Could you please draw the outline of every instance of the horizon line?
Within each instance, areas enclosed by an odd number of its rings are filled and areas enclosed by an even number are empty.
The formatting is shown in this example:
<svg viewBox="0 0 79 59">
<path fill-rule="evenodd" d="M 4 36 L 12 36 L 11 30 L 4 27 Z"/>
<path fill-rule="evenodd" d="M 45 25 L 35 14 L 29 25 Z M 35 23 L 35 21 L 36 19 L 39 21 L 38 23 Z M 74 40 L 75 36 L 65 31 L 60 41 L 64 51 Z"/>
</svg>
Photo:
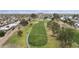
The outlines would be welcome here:
<svg viewBox="0 0 79 59">
<path fill-rule="evenodd" d="M 0 14 L 23 14 L 36 13 L 63 13 L 61 14 L 66 13 L 75 14 L 79 14 L 79 10 L 0 10 Z"/>
</svg>

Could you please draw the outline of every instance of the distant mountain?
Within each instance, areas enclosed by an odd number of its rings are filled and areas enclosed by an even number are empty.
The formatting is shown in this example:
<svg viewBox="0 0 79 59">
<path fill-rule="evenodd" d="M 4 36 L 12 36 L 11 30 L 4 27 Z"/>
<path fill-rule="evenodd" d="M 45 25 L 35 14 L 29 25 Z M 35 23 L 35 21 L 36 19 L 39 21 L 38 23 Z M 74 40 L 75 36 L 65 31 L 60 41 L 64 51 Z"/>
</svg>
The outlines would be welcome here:
<svg viewBox="0 0 79 59">
<path fill-rule="evenodd" d="M 60 14 L 64 13 L 77 14 L 79 14 L 79 10 L 0 10 L 0 14 L 24 14 L 37 13 L 62 13 Z"/>
</svg>

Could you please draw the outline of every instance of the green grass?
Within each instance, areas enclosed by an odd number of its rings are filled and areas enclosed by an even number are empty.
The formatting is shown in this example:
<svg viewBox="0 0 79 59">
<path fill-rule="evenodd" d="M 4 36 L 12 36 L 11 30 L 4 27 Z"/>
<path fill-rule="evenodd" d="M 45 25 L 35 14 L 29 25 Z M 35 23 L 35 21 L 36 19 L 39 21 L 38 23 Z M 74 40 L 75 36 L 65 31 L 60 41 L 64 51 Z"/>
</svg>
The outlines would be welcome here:
<svg viewBox="0 0 79 59">
<path fill-rule="evenodd" d="M 27 31 L 28 33 L 31 28 L 31 26 L 29 25 L 26 26 L 21 28 L 21 29 L 23 32 L 22 37 L 18 36 L 17 32 L 12 35 L 9 39 L 4 45 L 4 46 L 9 44 L 10 45 L 16 45 L 17 48 L 18 46 L 23 48 L 27 46 L 26 43 L 26 37 Z"/>
<path fill-rule="evenodd" d="M 78 44 L 79 44 L 79 31 L 75 31 L 75 32 L 74 40 L 72 40 Z"/>
<path fill-rule="evenodd" d="M 45 28 L 44 23 L 43 21 L 39 21 L 39 23 L 35 24 L 32 28 L 31 32 L 29 36 L 29 43 L 32 47 L 33 46 L 39 47 L 45 45 L 47 42 L 47 36 Z"/>
<path fill-rule="evenodd" d="M 10 39 L 9 42 L 13 44 L 13 43 L 17 44 L 18 42 L 18 40 L 20 40 L 16 32 L 14 35 L 9 38 Z"/>
<path fill-rule="evenodd" d="M 52 30 L 50 30 L 48 29 L 47 24 L 49 21 L 47 21 L 49 20 L 45 21 L 44 25 L 45 23 L 45 28 L 47 33 L 48 41 L 46 45 L 44 46 L 41 47 L 43 48 L 60 48 L 60 41 L 56 39 L 56 37 L 51 36 L 49 32 Z M 51 32 L 51 33 L 52 33 L 53 32 Z"/>
</svg>

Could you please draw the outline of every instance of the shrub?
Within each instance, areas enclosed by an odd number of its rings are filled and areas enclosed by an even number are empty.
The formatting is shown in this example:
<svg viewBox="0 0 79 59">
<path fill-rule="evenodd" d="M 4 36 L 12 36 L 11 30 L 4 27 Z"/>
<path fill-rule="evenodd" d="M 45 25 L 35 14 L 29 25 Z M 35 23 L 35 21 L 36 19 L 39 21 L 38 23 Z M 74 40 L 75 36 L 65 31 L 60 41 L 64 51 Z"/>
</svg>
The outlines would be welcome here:
<svg viewBox="0 0 79 59">
<path fill-rule="evenodd" d="M 18 36 L 22 36 L 23 33 L 22 30 L 20 30 L 17 32 Z"/>
<path fill-rule="evenodd" d="M 0 31 L 0 37 L 2 37 L 6 34 L 5 33 L 4 31 Z"/>
<path fill-rule="evenodd" d="M 52 24 L 52 30 L 54 34 L 55 34 L 59 33 L 60 29 L 60 25 L 58 23 L 54 22 Z"/>
</svg>

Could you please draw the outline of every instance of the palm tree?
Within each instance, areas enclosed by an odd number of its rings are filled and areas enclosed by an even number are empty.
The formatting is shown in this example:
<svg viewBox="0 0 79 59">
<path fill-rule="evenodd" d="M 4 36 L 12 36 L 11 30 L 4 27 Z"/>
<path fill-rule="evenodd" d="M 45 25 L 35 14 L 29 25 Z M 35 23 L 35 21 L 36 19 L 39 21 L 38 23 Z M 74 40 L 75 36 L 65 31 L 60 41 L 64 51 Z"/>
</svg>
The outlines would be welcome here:
<svg viewBox="0 0 79 59">
<path fill-rule="evenodd" d="M 2 37 L 6 34 L 5 33 L 4 31 L 0 31 L 0 37 Z"/>
<path fill-rule="evenodd" d="M 17 35 L 21 37 L 23 33 L 23 31 L 22 30 L 18 30 L 17 34 L 19 34 Z"/>
</svg>

